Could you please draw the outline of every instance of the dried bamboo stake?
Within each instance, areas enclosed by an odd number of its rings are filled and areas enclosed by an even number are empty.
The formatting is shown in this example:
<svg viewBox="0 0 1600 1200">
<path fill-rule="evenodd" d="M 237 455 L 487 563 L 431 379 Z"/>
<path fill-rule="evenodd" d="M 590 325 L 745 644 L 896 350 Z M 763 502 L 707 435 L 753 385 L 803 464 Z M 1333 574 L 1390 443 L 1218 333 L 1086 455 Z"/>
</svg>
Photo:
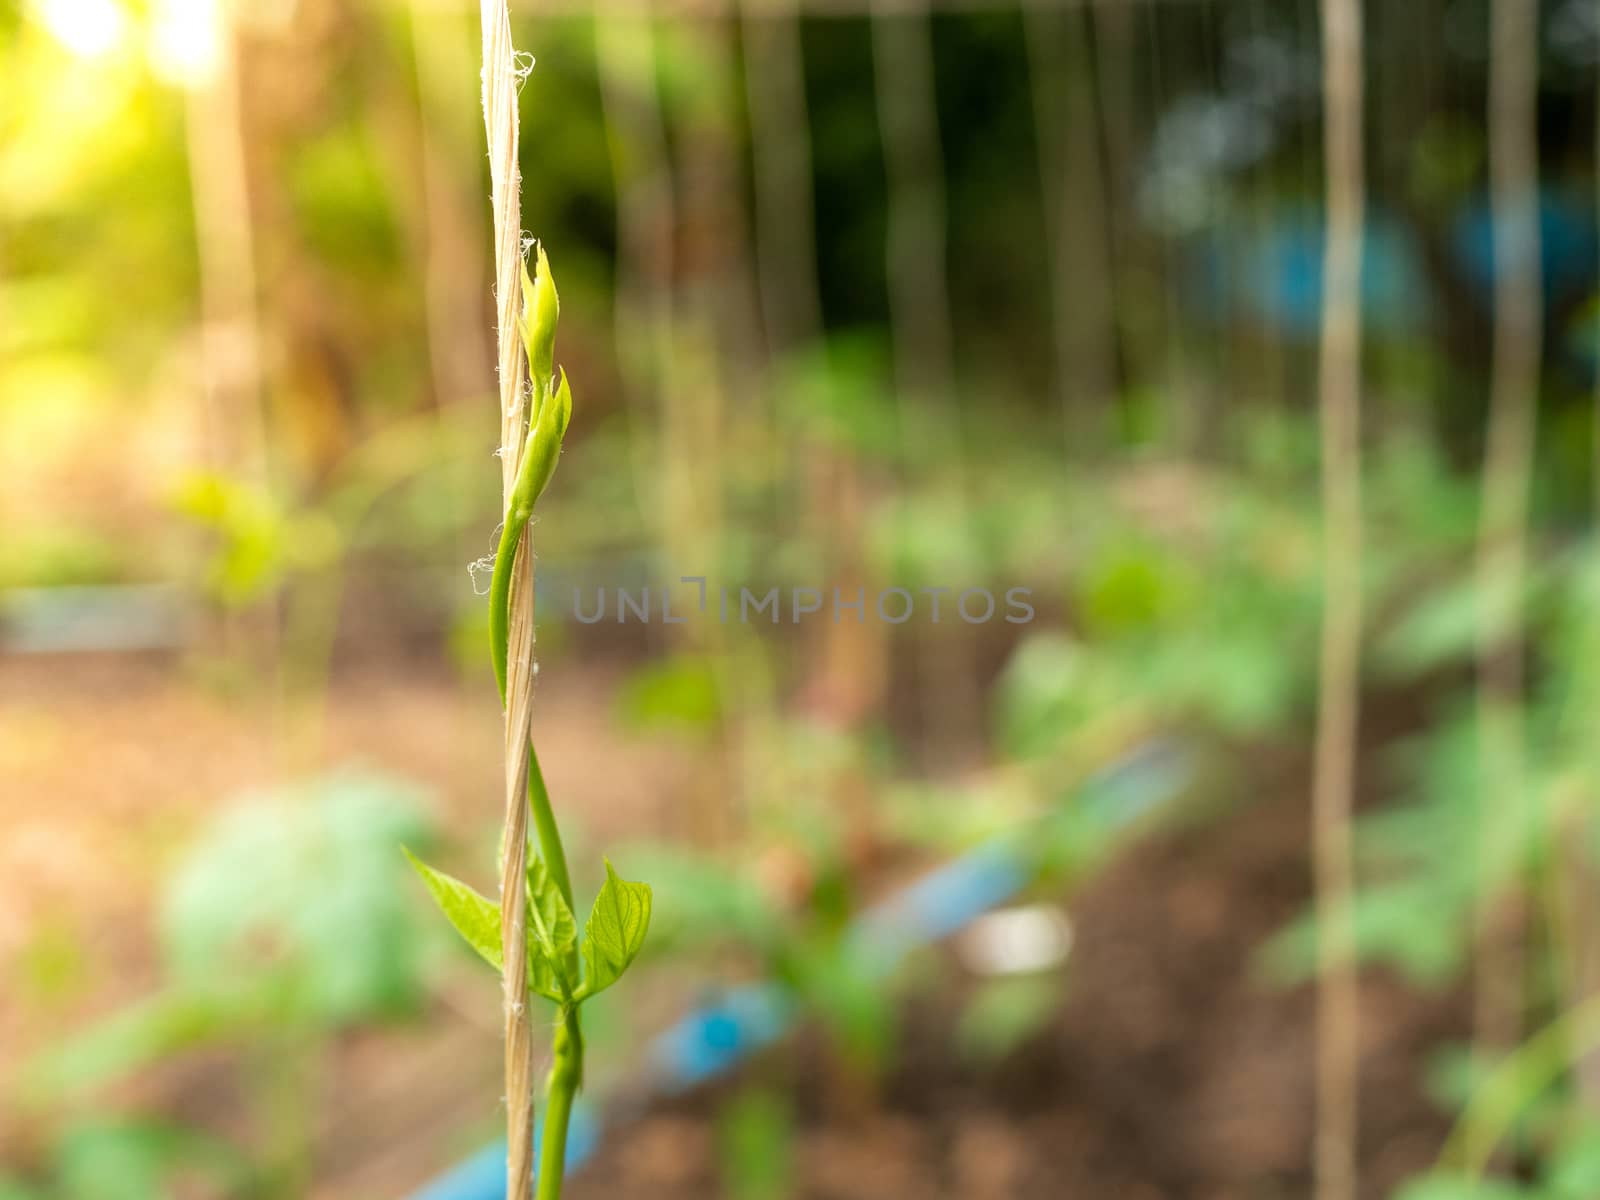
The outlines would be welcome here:
<svg viewBox="0 0 1600 1200">
<path fill-rule="evenodd" d="M 530 1194 L 533 1175 L 533 1075 L 531 1018 L 526 1000 L 527 956 L 527 905 L 525 887 L 529 816 L 530 725 L 533 682 L 533 554 L 530 535 L 521 539 L 512 572 L 505 701 L 505 794 L 500 893 L 508 1153 L 506 1196 L 520 1200 Z M 517 475 L 522 444 L 524 363 L 519 325 L 522 263 L 516 67 L 512 48 L 507 0 L 481 0 L 482 48 L 482 101 L 490 162 L 494 238 L 503 493 L 509 506 Z"/>
<path fill-rule="evenodd" d="M 671 284 L 677 268 L 673 234 L 677 221 L 665 118 L 661 111 L 655 33 L 648 14 L 625 15 L 596 6 L 593 12 L 596 65 L 606 137 L 612 168 L 617 210 L 617 255 L 613 321 L 614 339 L 630 430 L 650 405 L 664 406 L 661 380 L 678 380 L 676 312 Z M 656 468 L 641 437 L 630 437 L 629 446 L 636 502 L 645 513 L 663 508 L 666 498 L 654 481 Z"/>
<path fill-rule="evenodd" d="M 745 61 L 746 96 L 750 119 L 756 214 L 755 225 L 760 296 L 767 342 L 777 352 L 811 344 L 821 336 L 823 324 L 817 272 L 814 205 L 812 198 L 812 156 L 797 0 L 747 0 L 740 23 Z"/>
<path fill-rule="evenodd" d="M 805 60 L 798 0 L 744 0 L 741 9 L 746 96 L 750 125 L 759 293 L 769 355 L 776 360 L 806 349 L 818 353 L 815 368 L 831 388 L 834 376 L 827 352 L 815 231 L 811 132 L 805 84 Z M 861 469 L 854 456 L 792 425 L 792 413 L 774 413 L 773 446 L 775 478 L 794 480 L 799 498 L 796 529 L 799 537 L 815 545 L 836 547 L 826 570 L 848 594 L 865 579 L 859 547 L 864 540 Z M 835 712 L 850 720 L 879 707 L 882 641 L 849 621 L 823 624 L 802 653 L 811 663 L 806 691 L 829 698 Z M 763 789 L 776 793 L 793 786 L 790 763 L 777 756 L 761 764 Z M 858 689 L 871 699 L 854 707 L 849 698 Z"/>
<path fill-rule="evenodd" d="M 216 9 L 218 56 L 214 71 L 187 81 L 184 118 L 200 292 L 205 439 L 213 468 L 261 487 L 267 484 L 266 421 L 261 389 L 260 319 L 255 236 L 250 195 L 246 114 L 240 79 L 239 44 L 232 8 L 223 4 Z M 281 659 L 277 630 L 282 600 L 274 595 L 252 613 L 224 612 L 218 630 L 221 653 L 247 662 L 252 640 L 259 643 L 266 676 L 274 680 L 274 720 L 281 738 L 283 717 Z"/>
<path fill-rule="evenodd" d="M 474 203 L 473 163 L 467 153 L 473 116 L 462 81 L 472 62 L 464 13 L 450 0 L 410 0 L 414 72 L 417 90 L 417 153 L 420 171 L 424 245 L 422 266 L 428 355 L 435 400 L 442 414 L 454 406 L 479 398 L 490 389 L 486 333 L 479 318 L 484 277 L 476 250 L 483 230 Z"/>
<path fill-rule="evenodd" d="M 1356 1194 L 1359 988 L 1353 957 L 1353 881 L 1351 817 L 1358 732 L 1361 640 L 1360 291 L 1364 206 L 1362 24 L 1360 0 L 1322 0 L 1324 55 L 1325 161 L 1328 230 L 1325 251 L 1319 384 L 1322 456 L 1325 614 L 1322 622 L 1313 807 L 1313 832 L 1318 926 L 1317 1095 L 1314 1163 L 1316 1200 L 1352 1200 Z"/>
<path fill-rule="evenodd" d="M 1528 506 L 1535 430 L 1542 312 L 1538 239 L 1536 114 L 1538 6 L 1536 0 L 1496 0 L 1492 7 L 1489 121 L 1494 277 L 1493 366 L 1477 562 L 1478 636 L 1478 699 L 1480 750 L 1479 883 L 1473 1048 L 1480 1058 L 1507 1050 L 1520 1035 L 1523 964 L 1514 908 L 1494 892 L 1508 865 L 1504 853 L 1524 805 L 1524 745 L 1522 704 L 1524 644 L 1522 590 L 1525 571 Z"/>
<path fill-rule="evenodd" d="M 1098 143 L 1099 121 L 1089 51 L 1091 16 L 1064 8 L 1025 6 L 1023 16 L 1032 95 L 1050 281 L 1054 385 L 1068 452 L 1073 452 L 1086 432 L 1097 442 L 1111 423 L 1108 416 L 1116 387 L 1116 338 L 1112 280 L 1112 246 L 1108 237 L 1106 177 L 1101 167 Z"/>
<path fill-rule="evenodd" d="M 1593 688 L 1583 687 L 1566 703 L 1574 709 L 1563 717 L 1577 752 L 1586 753 L 1587 771 L 1583 781 L 1563 798 L 1548 834 L 1553 849 L 1551 939 L 1557 950 L 1558 982 L 1572 1010 L 1581 1008 L 1600 991 L 1600 926 L 1591 918 L 1600 902 L 1600 883 L 1592 859 L 1587 832 L 1591 825 L 1593 805 L 1600 792 L 1600 758 L 1587 735 L 1594 719 Z M 1600 1107 L 1600 1056 L 1594 1048 L 1575 1041 L 1568 1050 L 1577 1093 L 1587 1108 Z M 1591 458 L 1591 542 L 1600 541 L 1600 376 L 1597 372 L 1591 400 L 1592 429 Z M 1587 646 L 1596 646 L 1596 625 L 1600 614 L 1591 614 Z M 1594 147 L 1600 163 L 1600 129 L 1598 125 Z M 1600 229 L 1600 203 L 1599 199 L 1593 215 Z"/>
<path fill-rule="evenodd" d="M 886 13 L 882 0 L 872 0 L 872 41 L 878 110 L 888 187 L 887 270 L 897 389 L 918 419 L 905 430 L 949 451 L 959 440 L 951 405 L 955 376 L 947 265 L 947 215 L 936 101 L 930 13 L 924 8 Z"/>
<path fill-rule="evenodd" d="M 490 368 L 494 355 L 482 317 L 482 300 L 488 288 L 480 252 L 484 229 L 479 210 L 477 164 L 473 151 L 476 116 L 466 84 L 473 58 L 467 14 L 451 0 L 410 0 L 412 57 L 416 88 L 416 150 L 421 180 L 421 269 L 427 354 L 440 434 L 454 436 L 462 417 L 495 388 Z M 451 467 L 452 490 L 462 498 L 471 494 L 470 482 L 462 473 L 479 469 L 477 463 L 462 455 Z M 478 557 L 477 535 L 462 533 L 459 547 L 463 561 Z M 466 500 L 461 499 L 453 516 L 458 527 L 465 530 Z"/>
<path fill-rule="evenodd" d="M 1579 835 L 1561 840 L 1571 847 L 1564 863 L 1568 895 L 1572 898 L 1566 921 L 1571 958 L 1571 1000 L 1574 1005 L 1588 1003 L 1600 990 L 1600 925 L 1592 918 L 1600 898 L 1600 882 L 1590 855 L 1584 852 L 1589 843 L 1584 833 L 1591 819 L 1591 807 L 1600 791 L 1600 754 L 1593 750 L 1588 754 L 1589 769 L 1586 788 L 1571 820 Z M 1590 1047 L 1574 1047 L 1573 1066 L 1579 1095 L 1590 1109 L 1600 1108 L 1600 1054 Z M 1600 543 L 1600 370 L 1596 374 L 1592 403 L 1591 485 L 1592 489 L 1591 541 Z M 1600 164 L 1600 110 L 1597 110 L 1596 161 Z M 1578 724 L 1593 718 L 1593 712 L 1581 712 L 1572 719 Z M 1597 192 L 1596 223 L 1600 228 L 1600 192 Z M 1600 621 L 1600 613 L 1590 619 Z"/>
<path fill-rule="evenodd" d="M 779 360 L 805 349 L 822 350 L 817 367 L 827 379 L 831 374 L 823 342 L 824 328 L 816 241 L 811 139 L 799 11 L 796 0 L 743 0 L 740 23 L 755 205 L 753 219 L 762 322 L 769 359 Z M 839 525 L 836 499 L 849 485 L 835 479 L 850 468 L 831 449 L 780 425 L 788 417 L 768 407 L 773 424 L 766 438 L 771 448 L 773 478 L 798 479 L 802 499 L 798 522 L 802 538 L 824 538 Z"/>
<path fill-rule="evenodd" d="M 886 266 L 902 468 L 924 459 L 955 464 L 959 506 L 955 519 L 963 531 L 971 528 L 961 415 L 956 405 L 956 379 L 947 251 L 948 217 L 937 103 L 931 8 L 927 0 L 901 7 L 892 0 L 869 0 L 877 112 L 887 180 Z M 922 626 L 914 642 L 924 744 L 931 757 L 948 756 L 970 730 L 981 727 L 977 670 L 970 640 L 958 637 L 937 638 L 931 626 Z"/>
<path fill-rule="evenodd" d="M 185 117 L 199 267 L 207 399 L 211 407 L 209 435 L 216 448 L 219 464 L 261 483 L 265 473 L 266 438 L 264 414 L 260 400 L 260 362 L 257 281 L 236 31 L 230 10 L 225 5 L 217 11 L 219 54 L 215 72 L 187 90 Z"/>
<path fill-rule="evenodd" d="M 614 336 L 630 427 L 653 411 L 656 431 L 653 455 L 645 453 L 646 438 L 630 438 L 636 498 L 643 512 L 654 515 L 668 561 L 688 571 L 707 561 L 705 548 L 720 520 L 708 479 L 716 474 L 705 466 L 720 443 L 720 383 L 709 369 L 710 342 L 692 304 L 681 303 L 676 284 L 688 257 L 676 252 L 677 230 L 688 222 L 676 197 L 669 119 L 658 85 L 657 30 L 649 14 L 615 15 L 598 4 L 594 13 L 596 66 L 617 200 L 617 285 L 615 291 Z M 709 843 L 724 823 L 726 791 L 720 787 L 696 787 L 686 810 L 687 826 L 695 837 Z M 717 661 L 703 640 L 708 634 L 685 627 L 668 631 L 697 655 Z"/>
</svg>

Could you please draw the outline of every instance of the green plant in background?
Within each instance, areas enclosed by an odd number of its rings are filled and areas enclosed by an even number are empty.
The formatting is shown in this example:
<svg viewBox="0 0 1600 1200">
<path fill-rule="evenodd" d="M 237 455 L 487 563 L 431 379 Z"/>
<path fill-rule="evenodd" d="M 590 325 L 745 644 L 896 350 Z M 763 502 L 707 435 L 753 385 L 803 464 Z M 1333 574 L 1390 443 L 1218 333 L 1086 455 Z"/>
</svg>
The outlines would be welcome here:
<svg viewBox="0 0 1600 1200">
<path fill-rule="evenodd" d="M 781 1093 L 756 1087 L 746 1087 L 725 1108 L 718 1121 L 718 1148 L 726 1190 L 732 1200 L 779 1200 L 792 1194 L 795 1174 L 794 1116 L 786 1099 Z"/>
<path fill-rule="evenodd" d="M 539 856 L 529 856 L 525 882 L 528 914 L 526 989 L 558 1006 L 537 1182 L 538 1200 L 552 1200 L 560 1195 L 568 1126 L 575 1097 L 583 1081 L 584 1043 L 579 1013 L 582 1005 L 617 981 L 638 955 L 649 926 L 653 895 L 648 885 L 621 879 L 606 861 L 606 877 L 579 938 L 572 887 L 560 833 L 535 750 L 529 742 L 528 797 Z M 492 660 L 503 706 L 507 699 L 513 565 L 536 503 L 553 475 L 571 413 L 571 394 L 564 371 L 557 377 L 552 354 L 560 303 L 543 246 L 539 246 L 534 277 L 523 266 L 521 327 L 531 389 L 528 401 L 525 440 L 514 485 L 510 490 L 491 580 L 489 610 Z M 461 882 L 411 858 L 437 904 L 466 941 L 491 965 L 504 970 L 501 906 Z"/>
<path fill-rule="evenodd" d="M 432 836 L 413 786 L 384 776 L 345 770 L 231 805 L 175 867 L 160 904 L 161 986 L 68 1039 L 22 1061 L 0 1106 L 20 1114 L 65 1111 L 66 1119 L 47 1149 L 44 1191 L 12 1191 L 73 1200 L 138 1200 L 170 1194 L 174 1175 L 217 1180 L 221 1195 L 302 1196 L 308 1184 L 319 1086 L 332 1037 L 342 1030 L 415 1014 L 425 994 L 430 928 L 402 890 L 403 867 L 393 853 L 398 842 L 425 843 Z M 263 1142 L 248 1153 L 205 1131 L 135 1114 L 110 1120 L 81 1112 L 102 1091 L 153 1067 L 202 1050 L 220 1051 L 239 1061 L 247 1103 Z M 0 1196 L 10 1200 L 7 1181 L 0 1176 Z"/>
<path fill-rule="evenodd" d="M 264 1194 L 249 1162 L 229 1145 L 197 1130 L 155 1121 L 90 1119 L 70 1126 L 55 1140 L 50 1150 L 50 1172 L 44 1184 L 26 1183 L 0 1175 L 0 1200 L 143 1200 L 185 1193 L 199 1185 L 212 1195 L 255 1196 Z"/>
<path fill-rule="evenodd" d="M 170 491 L 171 509 L 193 527 L 204 549 L 202 570 L 192 584 L 201 599 L 223 613 L 238 614 L 269 601 L 279 606 L 281 685 L 301 706 L 302 727 L 314 740 L 349 582 L 359 576 L 364 557 L 403 550 L 413 557 L 455 555 L 471 514 L 481 512 L 487 499 L 461 483 L 464 468 L 476 460 L 482 425 L 462 408 L 396 420 L 353 447 L 312 490 L 270 485 L 214 471 L 190 471 Z"/>
<path fill-rule="evenodd" d="M 1595 821 L 1594 697 L 1600 689 L 1600 606 L 1600 551 L 1591 540 L 1539 558 L 1524 581 L 1523 601 L 1541 635 L 1535 646 L 1523 726 L 1529 752 L 1525 805 L 1504 823 L 1497 858 L 1485 864 L 1474 851 L 1479 811 L 1499 799 L 1485 785 L 1480 765 L 1481 720 L 1458 691 L 1449 691 L 1425 730 L 1400 746 L 1392 764 L 1405 792 L 1402 801 L 1361 816 L 1355 834 L 1362 885 L 1355 904 L 1355 949 L 1362 962 L 1394 968 L 1416 985 L 1441 990 L 1459 981 L 1472 961 L 1473 909 L 1488 897 L 1526 895 L 1527 954 L 1520 985 L 1530 1020 L 1549 1023 L 1499 1062 L 1476 1058 L 1465 1045 L 1444 1046 L 1432 1064 L 1429 1089 L 1443 1108 L 1463 1113 L 1439 1171 L 1415 1181 L 1401 1193 L 1406 1200 L 1456 1200 L 1506 1196 L 1560 1198 L 1594 1195 L 1600 1155 L 1585 1076 L 1600 1029 L 1586 1000 L 1593 988 L 1592 882 L 1600 854 L 1600 830 Z M 1499 629 L 1506 616 L 1504 593 L 1488 592 L 1458 571 L 1430 581 L 1376 642 L 1378 664 L 1391 684 L 1454 679 L 1448 672 L 1469 661 L 1480 621 Z M 1299 981 L 1310 971 L 1314 928 L 1308 914 L 1267 943 L 1263 965 L 1281 981 Z M 1489 1173 L 1493 1151 L 1508 1148 L 1532 1183 L 1512 1183 Z"/>
</svg>

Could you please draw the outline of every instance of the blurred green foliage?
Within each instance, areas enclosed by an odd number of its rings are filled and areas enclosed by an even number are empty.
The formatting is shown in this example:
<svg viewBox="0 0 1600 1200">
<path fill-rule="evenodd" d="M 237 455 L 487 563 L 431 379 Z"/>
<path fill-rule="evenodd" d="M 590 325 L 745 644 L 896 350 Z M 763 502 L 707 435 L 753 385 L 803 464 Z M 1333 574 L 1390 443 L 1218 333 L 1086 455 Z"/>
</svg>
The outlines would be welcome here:
<svg viewBox="0 0 1600 1200">
<path fill-rule="evenodd" d="M 52 1170 L 49 1182 L 38 1187 L 0 1178 L 0 1200 L 143 1200 L 180 1194 L 197 1187 L 206 1194 L 249 1195 L 256 1188 L 248 1161 L 223 1142 L 191 1128 L 146 1121 L 90 1121 L 70 1126 L 58 1139 L 52 1151 Z"/>
<path fill-rule="evenodd" d="M 186 865 L 171 876 L 161 918 L 162 942 L 170 979 L 176 987 L 202 989 L 221 980 L 233 985 L 256 978 L 293 978 L 292 1002 L 308 1019 L 333 1025 L 373 1016 L 413 1011 L 421 996 L 424 942 L 412 897 L 398 883 L 403 877 L 394 860 L 397 846 L 425 840 L 427 826 L 416 790 L 393 779 L 349 772 L 230 809 L 193 849 Z"/>
<path fill-rule="evenodd" d="M 9 1084 L 19 1112 L 63 1111 L 68 1116 L 52 1151 L 45 1194 L 53 1200 L 147 1199 L 169 1194 L 174 1178 L 199 1172 L 228 1194 L 289 1194 L 306 1166 L 310 1150 L 305 1127 L 316 1114 L 306 1068 L 322 1051 L 324 1037 L 341 1028 L 416 1014 L 436 955 L 432 925 L 408 886 L 400 845 L 426 841 L 429 827 L 416 789 L 381 775 L 348 771 L 243 802 L 224 813 L 173 873 L 159 914 L 163 980 L 156 992 L 126 1004 L 98 1023 L 26 1058 Z M 160 1063 L 191 1055 L 206 1047 L 236 1056 L 259 1111 L 256 1125 L 269 1142 L 246 1151 L 199 1129 L 134 1115 L 113 1122 L 75 1116 L 93 1096 Z M 286 1135 L 277 1129 L 284 1088 L 293 1095 L 294 1125 Z"/>
<path fill-rule="evenodd" d="M 725 1185 L 730 1200 L 778 1200 L 792 1194 L 794 1169 L 792 1141 L 794 1118 L 783 1096 L 775 1091 L 747 1088 L 726 1107 L 719 1117 L 719 1145 Z"/>
</svg>

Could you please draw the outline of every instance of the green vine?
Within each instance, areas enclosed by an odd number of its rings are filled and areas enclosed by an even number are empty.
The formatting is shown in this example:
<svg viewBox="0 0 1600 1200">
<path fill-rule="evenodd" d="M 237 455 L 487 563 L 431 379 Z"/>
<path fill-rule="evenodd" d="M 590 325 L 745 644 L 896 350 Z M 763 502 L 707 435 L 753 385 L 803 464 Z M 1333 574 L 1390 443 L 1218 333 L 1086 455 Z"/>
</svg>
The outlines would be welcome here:
<svg viewBox="0 0 1600 1200">
<path fill-rule="evenodd" d="M 560 1196 L 571 1109 L 583 1080 L 584 1044 L 580 1018 L 580 1005 L 618 980 L 639 953 L 649 926 L 652 898 L 648 885 L 621 879 L 606 861 L 606 879 L 589 913 L 581 940 L 576 926 L 574 897 L 559 828 L 535 750 L 529 742 L 528 798 L 538 850 L 526 873 L 528 924 L 528 989 L 558 1006 L 537 1182 L 537 1200 L 555 1200 Z M 560 303 L 543 246 L 539 246 L 533 278 L 523 266 L 521 329 L 531 382 L 526 433 L 516 478 L 507 504 L 489 588 L 491 657 L 503 706 L 506 700 L 513 564 L 537 502 L 553 476 L 571 413 L 571 394 L 566 375 L 553 365 L 553 350 Z M 498 971 L 502 966 L 500 905 L 468 886 L 407 854 L 440 909 L 471 947 Z"/>
</svg>

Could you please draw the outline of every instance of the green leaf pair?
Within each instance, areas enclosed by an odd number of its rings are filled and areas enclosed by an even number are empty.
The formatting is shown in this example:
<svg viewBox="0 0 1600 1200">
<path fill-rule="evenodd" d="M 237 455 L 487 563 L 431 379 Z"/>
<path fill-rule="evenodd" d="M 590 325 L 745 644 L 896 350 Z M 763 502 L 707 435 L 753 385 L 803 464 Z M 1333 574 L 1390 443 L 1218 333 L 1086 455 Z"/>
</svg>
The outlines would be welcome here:
<svg viewBox="0 0 1600 1200">
<path fill-rule="evenodd" d="M 605 881 L 587 919 L 581 943 L 572 912 L 541 859 L 533 858 L 528 868 L 528 989 L 562 1006 L 578 1004 L 613 985 L 633 962 L 647 937 L 653 896 L 648 885 L 621 879 L 607 860 Z M 500 906 L 464 883 L 421 862 L 407 850 L 407 855 L 435 902 L 466 942 L 495 969 L 502 970 Z"/>
</svg>

